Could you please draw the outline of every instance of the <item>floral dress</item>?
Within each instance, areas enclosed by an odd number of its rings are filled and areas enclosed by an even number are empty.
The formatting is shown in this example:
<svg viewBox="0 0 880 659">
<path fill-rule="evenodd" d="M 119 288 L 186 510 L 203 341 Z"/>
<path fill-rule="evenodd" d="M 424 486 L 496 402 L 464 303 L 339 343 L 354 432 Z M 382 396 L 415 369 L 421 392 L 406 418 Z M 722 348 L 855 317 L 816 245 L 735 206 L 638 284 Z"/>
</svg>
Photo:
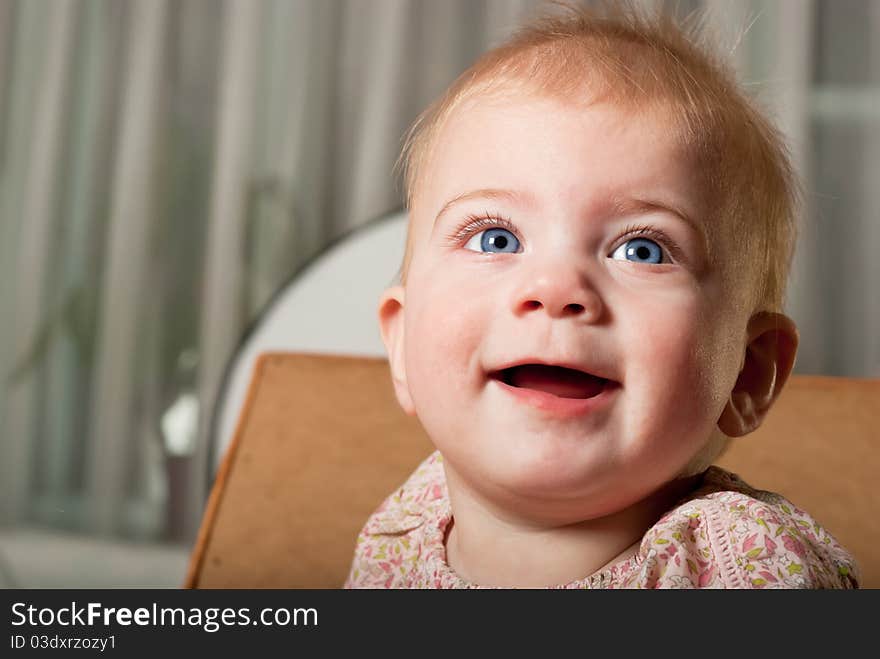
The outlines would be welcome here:
<svg viewBox="0 0 880 659">
<path fill-rule="evenodd" d="M 584 578 L 554 587 L 561 588 L 858 588 L 858 574 L 854 559 L 834 538 L 810 516 L 779 495 L 752 488 L 735 475 L 713 465 L 705 472 L 702 483 L 683 501 L 666 513 L 644 536 L 635 554 Z M 346 588 L 479 588 L 461 579 L 447 564 L 444 542 L 445 531 L 452 517 L 441 456 L 437 451 L 425 460 L 399 490 L 390 495 L 369 519 L 359 535 Z"/>
</svg>

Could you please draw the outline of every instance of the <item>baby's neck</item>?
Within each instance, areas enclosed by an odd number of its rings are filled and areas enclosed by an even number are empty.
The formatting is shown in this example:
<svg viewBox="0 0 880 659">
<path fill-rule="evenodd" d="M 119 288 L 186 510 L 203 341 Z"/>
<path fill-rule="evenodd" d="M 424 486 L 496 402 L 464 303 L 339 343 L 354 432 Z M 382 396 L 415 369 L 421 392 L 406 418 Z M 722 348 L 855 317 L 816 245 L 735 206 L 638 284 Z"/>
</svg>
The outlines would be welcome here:
<svg viewBox="0 0 880 659">
<path fill-rule="evenodd" d="M 604 517 L 566 525 L 532 524 L 506 516 L 502 516 L 466 491 L 450 487 L 454 515 L 445 540 L 448 565 L 465 581 L 485 587 L 540 588 L 566 584 L 582 579 L 628 558 L 636 553 L 644 533 L 679 499 L 694 487 L 699 476 L 670 484 L 626 509 Z"/>
</svg>

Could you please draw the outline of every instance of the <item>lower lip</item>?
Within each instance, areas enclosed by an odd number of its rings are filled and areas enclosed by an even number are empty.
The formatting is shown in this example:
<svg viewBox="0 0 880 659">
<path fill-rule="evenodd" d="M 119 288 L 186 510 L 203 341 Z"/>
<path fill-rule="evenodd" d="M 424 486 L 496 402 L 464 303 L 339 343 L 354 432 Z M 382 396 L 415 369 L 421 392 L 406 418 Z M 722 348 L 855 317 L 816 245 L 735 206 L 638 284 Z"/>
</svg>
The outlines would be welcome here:
<svg viewBox="0 0 880 659">
<path fill-rule="evenodd" d="M 607 383 L 601 392 L 595 396 L 588 398 L 565 398 L 543 391 L 512 386 L 494 378 L 492 381 L 503 391 L 510 395 L 520 402 L 529 405 L 550 415 L 561 418 L 569 418 L 583 416 L 594 413 L 607 405 L 621 386 L 616 383 Z"/>
</svg>

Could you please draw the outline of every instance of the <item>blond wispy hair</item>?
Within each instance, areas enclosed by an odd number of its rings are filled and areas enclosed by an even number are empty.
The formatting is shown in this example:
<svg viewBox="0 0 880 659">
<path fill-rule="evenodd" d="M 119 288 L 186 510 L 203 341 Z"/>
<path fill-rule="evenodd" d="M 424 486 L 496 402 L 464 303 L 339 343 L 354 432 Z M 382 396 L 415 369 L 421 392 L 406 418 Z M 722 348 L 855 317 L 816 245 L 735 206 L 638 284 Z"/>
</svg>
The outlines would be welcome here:
<svg viewBox="0 0 880 659">
<path fill-rule="evenodd" d="M 652 14 L 630 2 L 614 2 L 592 8 L 567 6 L 527 25 L 502 44 L 484 54 L 418 117 L 408 134 L 397 166 L 403 170 L 407 207 L 411 212 L 435 143 L 446 121 L 465 101 L 483 95 L 529 93 L 589 103 L 610 103 L 639 114 L 659 109 L 676 139 L 695 157 L 706 197 L 717 200 L 717 216 L 703 219 L 727 238 L 724 244 L 737 246 L 736 253 L 725 254 L 726 267 L 748 287 L 747 303 L 763 309 L 781 310 L 796 236 L 799 187 L 783 137 L 753 99 L 744 93 L 728 63 L 715 51 L 704 17 L 696 14 L 681 22 L 663 11 Z M 412 247 L 411 230 L 399 278 L 405 283 Z"/>
</svg>

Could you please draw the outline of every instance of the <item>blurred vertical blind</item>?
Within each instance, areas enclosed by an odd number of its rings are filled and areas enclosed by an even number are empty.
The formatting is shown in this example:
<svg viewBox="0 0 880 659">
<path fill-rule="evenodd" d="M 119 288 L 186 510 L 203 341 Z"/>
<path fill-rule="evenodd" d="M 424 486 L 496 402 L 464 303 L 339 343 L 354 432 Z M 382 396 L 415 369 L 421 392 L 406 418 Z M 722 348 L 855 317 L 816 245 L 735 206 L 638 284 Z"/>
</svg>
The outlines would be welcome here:
<svg viewBox="0 0 880 659">
<path fill-rule="evenodd" d="M 401 205 L 401 193 L 392 175 L 402 136 L 419 111 L 479 54 L 540 6 L 539 0 L 148 0 L 0 0 L 0 430 L 0 525 L 33 523 L 103 535 L 151 539 L 191 539 L 204 499 L 204 427 L 223 368 L 247 323 L 288 275 L 340 233 Z M 718 31 L 733 45 L 736 67 L 789 135 L 807 190 L 806 223 L 790 296 L 790 310 L 803 329 L 800 372 L 880 376 L 880 261 L 873 253 L 880 245 L 880 52 L 880 0 L 781 0 L 665 2 L 680 13 L 705 6 Z"/>
</svg>

